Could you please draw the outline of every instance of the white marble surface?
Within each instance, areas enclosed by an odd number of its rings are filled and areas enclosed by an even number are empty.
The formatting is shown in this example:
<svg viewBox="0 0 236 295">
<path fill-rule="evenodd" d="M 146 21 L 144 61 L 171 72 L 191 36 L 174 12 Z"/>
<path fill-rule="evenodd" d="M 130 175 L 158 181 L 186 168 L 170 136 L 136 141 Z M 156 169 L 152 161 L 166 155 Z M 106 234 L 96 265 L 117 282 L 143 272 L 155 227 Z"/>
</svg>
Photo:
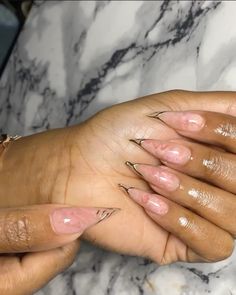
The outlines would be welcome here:
<svg viewBox="0 0 236 295">
<path fill-rule="evenodd" d="M 51 128 L 73 124 L 82 121 L 100 109 L 113 104 L 140 96 L 175 88 L 198 90 L 236 90 L 236 28 L 235 24 L 236 2 L 231 1 L 97 1 L 38 1 L 32 11 L 0 82 L 0 125 L 3 131 L 11 133 L 28 134 Z M 56 278 L 37 295 L 58 295 L 65 294 L 96 295 L 105 294 L 110 295 L 123 294 L 136 295 L 140 294 L 175 295 L 200 295 L 204 294 L 225 295 L 236 294 L 236 255 L 221 263 L 192 265 L 176 264 L 170 266 L 160 267 L 143 259 L 122 256 L 84 245 L 79 258 L 70 269 Z"/>
</svg>

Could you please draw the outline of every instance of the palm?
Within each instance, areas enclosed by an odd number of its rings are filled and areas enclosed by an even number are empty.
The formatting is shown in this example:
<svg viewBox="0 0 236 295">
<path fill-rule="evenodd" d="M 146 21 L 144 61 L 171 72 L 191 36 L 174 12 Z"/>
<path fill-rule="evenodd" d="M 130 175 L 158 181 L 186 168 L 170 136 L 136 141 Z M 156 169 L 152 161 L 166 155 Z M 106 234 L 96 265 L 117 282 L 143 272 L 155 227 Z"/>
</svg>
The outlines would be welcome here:
<svg viewBox="0 0 236 295">
<path fill-rule="evenodd" d="M 94 240 L 101 245 L 115 250 L 138 255 L 145 255 L 159 261 L 161 260 L 165 246 L 168 234 L 151 220 L 142 209 L 132 202 L 118 186 L 119 183 L 141 187 L 146 187 L 145 183 L 132 173 L 125 165 L 126 160 L 137 162 L 152 163 L 157 163 L 157 160 L 146 153 L 137 146 L 129 141 L 130 138 L 142 138 L 147 137 L 160 138 L 160 134 L 164 134 L 167 136 L 173 136 L 173 132 L 165 126 L 143 115 L 153 111 L 153 109 L 149 109 L 140 102 L 135 104 L 131 103 L 126 104 L 109 109 L 96 116 L 83 127 L 75 143 L 79 147 L 74 152 L 74 160 L 75 166 L 74 173 L 71 174 L 71 185 L 68 186 L 66 200 L 73 204 L 88 206 L 92 204 L 96 206 L 115 207 L 122 208 L 122 212 L 113 217 L 110 221 L 99 225 L 87 232 L 86 238 Z"/>
<path fill-rule="evenodd" d="M 126 160 L 144 163 L 158 163 L 158 161 L 127 139 L 134 138 L 153 138 L 164 139 L 176 137 L 176 133 L 157 120 L 151 119 L 145 116 L 151 112 L 169 109 L 179 109 L 179 105 L 183 109 L 202 109 L 205 102 L 203 97 L 197 102 L 188 94 L 189 102 L 184 94 L 182 99 L 177 96 L 174 101 L 168 94 L 152 97 L 148 97 L 113 107 L 100 113 L 82 125 L 40 134 L 20 140 L 11 145 L 8 153 L 21 159 L 21 165 L 24 169 L 24 173 L 20 179 L 15 177 L 22 184 L 22 189 L 16 189 L 9 181 L 5 172 L 0 178 L 6 187 L 8 182 L 8 206 L 20 204 L 53 202 L 54 203 L 66 203 L 81 206 L 115 207 L 122 208 L 121 212 L 109 220 L 94 227 L 87 232 L 85 237 L 107 248 L 125 253 L 147 256 L 159 262 L 164 256 L 171 260 L 175 260 L 185 252 L 185 245 L 176 239 L 152 221 L 143 210 L 131 201 L 118 187 L 118 183 L 133 185 L 140 188 L 147 187 L 145 183 L 131 172 L 124 164 Z M 212 111 L 217 105 L 217 99 L 207 105 Z M 1 205 L 6 207 L 6 193 L 4 197 L 0 195 Z M 218 101 L 218 108 L 222 107 Z M 27 178 L 27 184 L 23 184 Z"/>
</svg>

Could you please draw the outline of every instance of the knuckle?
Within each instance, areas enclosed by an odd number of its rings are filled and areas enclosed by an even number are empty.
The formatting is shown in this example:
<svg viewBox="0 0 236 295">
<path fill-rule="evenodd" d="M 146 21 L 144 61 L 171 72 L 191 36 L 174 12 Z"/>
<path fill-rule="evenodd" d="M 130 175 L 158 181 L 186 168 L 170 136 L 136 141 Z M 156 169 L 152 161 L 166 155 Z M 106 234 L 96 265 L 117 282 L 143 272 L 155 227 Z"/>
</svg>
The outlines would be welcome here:
<svg viewBox="0 0 236 295">
<path fill-rule="evenodd" d="M 218 126 L 215 130 L 215 132 L 216 134 L 224 136 L 226 143 L 230 142 L 235 139 L 233 135 L 235 134 L 236 130 L 236 125 L 229 119 L 222 122 L 220 122 Z"/>
<path fill-rule="evenodd" d="M 7 249 L 11 251 L 19 251 L 23 250 L 25 251 L 30 250 L 31 234 L 30 225 L 30 221 L 28 217 L 23 214 L 23 215 L 19 212 L 15 211 L 13 212 L 9 212 L 5 217 L 2 223 L 2 238 Z"/>
<path fill-rule="evenodd" d="M 206 154 L 202 161 L 203 167 L 203 172 L 205 177 L 209 177 L 211 178 L 217 176 L 224 175 L 224 173 L 222 173 L 224 169 L 224 164 L 223 166 L 224 161 L 223 158 L 220 153 L 217 152 L 211 149 L 209 149 Z"/>
<path fill-rule="evenodd" d="M 206 210 L 213 207 L 211 207 L 216 201 L 216 197 L 214 193 L 208 190 L 206 190 L 205 183 L 201 182 L 198 187 L 199 188 L 193 188 L 189 190 L 188 194 L 192 197 L 191 200 L 191 204 L 192 208 L 199 210 Z"/>
</svg>

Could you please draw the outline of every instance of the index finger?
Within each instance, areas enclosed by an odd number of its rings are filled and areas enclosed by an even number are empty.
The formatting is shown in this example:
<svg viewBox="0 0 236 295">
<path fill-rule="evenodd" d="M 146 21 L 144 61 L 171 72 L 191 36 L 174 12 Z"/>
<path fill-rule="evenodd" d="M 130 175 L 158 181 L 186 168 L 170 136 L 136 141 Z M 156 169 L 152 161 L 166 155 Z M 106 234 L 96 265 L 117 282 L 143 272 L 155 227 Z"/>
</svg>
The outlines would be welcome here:
<svg viewBox="0 0 236 295">
<path fill-rule="evenodd" d="M 30 252 L 47 250 L 59 247 L 69 243 L 76 239 L 88 228 L 107 218 L 117 211 L 117 209 L 109 208 L 93 208 L 63 207 L 60 205 L 35 205 L 37 206 L 32 206 L 17 208 L 0 209 L 0 253 L 11 253 Z"/>
<path fill-rule="evenodd" d="M 234 153 L 236 152 L 236 117 L 229 115 L 221 113 L 204 111 L 188 111 L 180 112 L 166 111 L 153 114 L 149 116 L 151 117 L 159 119 L 169 126 L 176 130 L 180 134 L 189 138 L 206 143 L 216 145 Z"/>
</svg>

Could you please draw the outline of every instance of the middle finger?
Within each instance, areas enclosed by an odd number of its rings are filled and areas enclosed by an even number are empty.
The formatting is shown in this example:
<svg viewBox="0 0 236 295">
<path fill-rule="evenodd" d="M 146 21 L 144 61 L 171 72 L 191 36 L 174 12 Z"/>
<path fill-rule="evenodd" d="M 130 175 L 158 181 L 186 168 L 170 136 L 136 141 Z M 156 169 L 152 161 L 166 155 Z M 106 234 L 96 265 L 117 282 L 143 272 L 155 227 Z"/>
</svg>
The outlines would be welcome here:
<svg viewBox="0 0 236 295">
<path fill-rule="evenodd" d="M 191 176 L 196 177 L 233 193 L 236 193 L 236 188 L 235 184 L 236 178 L 236 156 L 230 153 L 214 149 L 214 148 L 180 139 L 164 141 L 149 139 L 144 139 L 138 143 L 147 151 L 159 159 L 167 166 L 187 174 Z"/>
</svg>

